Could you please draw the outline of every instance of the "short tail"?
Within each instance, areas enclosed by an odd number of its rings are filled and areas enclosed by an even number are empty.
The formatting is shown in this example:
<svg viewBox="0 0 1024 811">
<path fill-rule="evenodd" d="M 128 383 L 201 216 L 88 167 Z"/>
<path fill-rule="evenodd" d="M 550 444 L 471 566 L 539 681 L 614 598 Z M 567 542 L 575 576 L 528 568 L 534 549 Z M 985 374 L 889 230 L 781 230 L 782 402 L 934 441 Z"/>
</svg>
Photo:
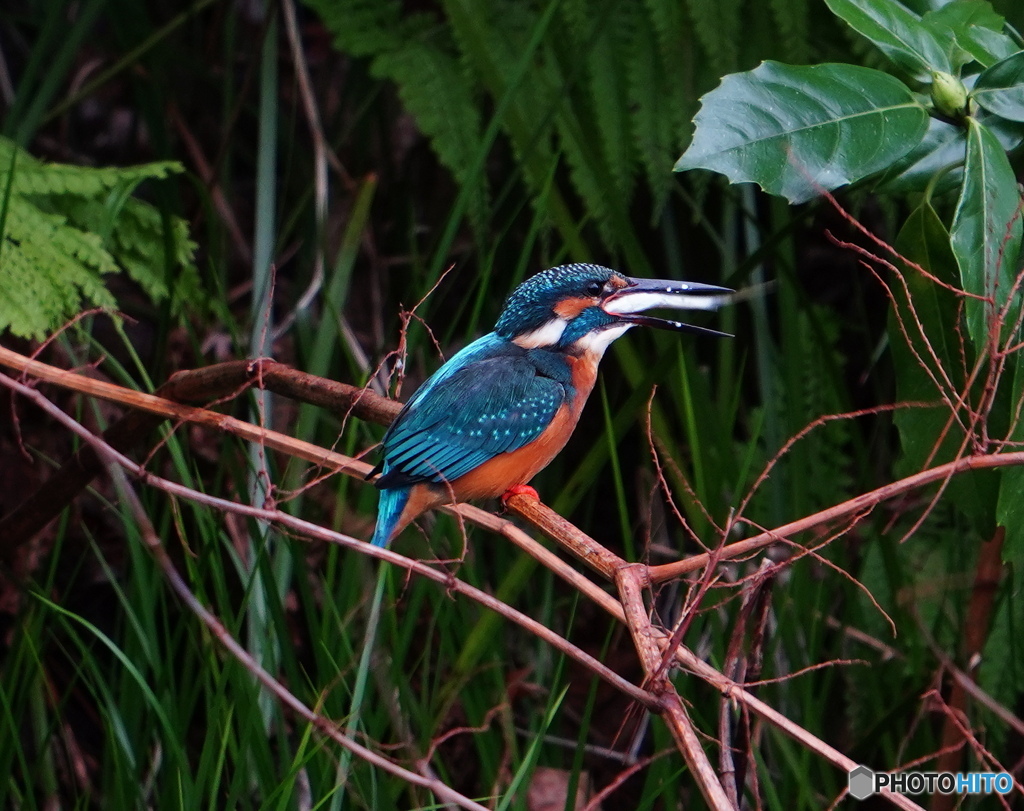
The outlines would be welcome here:
<svg viewBox="0 0 1024 811">
<path fill-rule="evenodd" d="M 376 527 L 371 542 L 372 544 L 383 547 L 387 546 L 398 524 L 403 511 L 409 499 L 410 493 L 409 488 L 389 488 L 380 491 Z"/>
</svg>

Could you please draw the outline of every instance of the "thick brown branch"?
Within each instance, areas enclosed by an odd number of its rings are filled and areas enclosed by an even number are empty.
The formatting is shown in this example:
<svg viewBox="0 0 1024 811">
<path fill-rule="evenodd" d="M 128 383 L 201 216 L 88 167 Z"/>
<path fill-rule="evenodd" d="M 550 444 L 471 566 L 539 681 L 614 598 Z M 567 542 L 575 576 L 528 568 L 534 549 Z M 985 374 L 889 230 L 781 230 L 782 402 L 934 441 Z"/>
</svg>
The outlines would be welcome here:
<svg viewBox="0 0 1024 811">
<path fill-rule="evenodd" d="M 58 385 L 129 406 L 134 409 L 106 431 L 103 438 L 116 450 L 125 451 L 138 445 L 166 418 L 197 422 L 196 412 L 184 412 L 166 408 L 167 401 L 188 404 L 209 403 L 232 397 L 254 385 L 337 412 L 350 413 L 362 419 L 388 425 L 401 408 L 400 404 L 367 390 L 307 374 L 272 360 L 234 361 L 199 369 L 176 373 L 151 396 L 53 367 L 0 347 L 0 364 Z M 102 469 L 102 464 L 92 448 L 86 444 L 77 452 L 34 493 L 0 522 L 0 558 L 10 564 L 18 547 L 32 538 L 65 509 Z"/>
<path fill-rule="evenodd" d="M 970 471 L 1010 466 L 1024 465 L 1024 452 L 1005 453 L 968 456 L 912 475 L 855 497 L 847 501 L 779 527 L 724 546 L 713 553 L 716 562 L 744 557 L 766 547 L 804 531 L 854 515 L 866 514 L 884 501 Z M 708 566 L 711 556 L 707 554 L 699 554 L 675 562 L 650 567 L 649 576 L 653 583 L 665 582 Z"/>
<path fill-rule="evenodd" d="M 664 657 L 658 645 L 661 630 L 653 627 L 644 603 L 643 593 L 648 584 L 645 565 L 631 564 L 617 569 L 614 580 L 618 589 L 627 627 L 631 635 L 645 673 L 645 682 L 649 690 L 661 698 L 660 712 L 709 806 L 717 811 L 734 808 L 700 742 L 679 695 L 674 686 L 663 674 L 662 662 Z"/>
</svg>

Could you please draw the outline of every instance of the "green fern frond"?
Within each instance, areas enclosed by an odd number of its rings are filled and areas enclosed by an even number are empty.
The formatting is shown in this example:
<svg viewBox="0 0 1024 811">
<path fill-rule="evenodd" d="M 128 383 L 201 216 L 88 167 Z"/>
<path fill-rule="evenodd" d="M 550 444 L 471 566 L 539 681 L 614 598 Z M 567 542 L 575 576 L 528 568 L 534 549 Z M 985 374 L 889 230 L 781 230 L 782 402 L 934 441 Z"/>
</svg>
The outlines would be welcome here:
<svg viewBox="0 0 1024 811">
<path fill-rule="evenodd" d="M 799 317 L 794 327 L 794 336 L 799 346 L 806 347 L 801 360 L 801 375 L 792 377 L 786 386 L 790 432 L 794 433 L 821 416 L 846 411 L 846 406 L 841 397 L 842 386 L 836 382 L 836 370 L 844 368 L 844 360 L 838 350 L 839 326 L 824 310 L 812 308 L 808 317 Z M 796 443 L 790 463 L 808 477 L 798 497 L 794 491 L 794 508 L 802 514 L 812 511 L 815 505 L 826 503 L 838 493 L 847 493 L 852 485 L 846 449 L 852 440 L 851 422 L 840 419 L 816 428 L 816 441 Z"/>
<path fill-rule="evenodd" d="M 655 200 L 655 212 L 660 211 L 674 182 L 671 170 L 674 153 L 683 146 L 693 111 L 692 93 L 686 85 L 684 77 L 667 69 L 663 54 L 669 45 L 657 30 L 655 22 L 649 13 L 635 18 L 626 64 L 628 103 L 631 114 L 632 135 L 637 156 Z M 657 48 L 651 46 L 653 41 L 659 44 Z"/>
<path fill-rule="evenodd" d="M 6 330 L 23 337 L 40 338 L 84 307 L 115 308 L 115 300 L 104 285 L 103 276 L 125 270 L 156 301 L 168 295 L 164 277 L 167 267 L 176 269 L 181 284 L 192 289 L 199 283 L 192 258 L 196 246 L 189 240 L 185 221 L 173 219 L 167 240 L 161 216 L 151 205 L 128 196 L 142 180 L 163 178 L 183 170 L 178 164 L 166 162 L 127 168 L 91 168 L 39 162 L 7 140 L 0 139 L 0 188 L 11 188 L 3 215 L 3 241 L 0 250 L 0 288 L 6 292 L 0 304 L 0 332 Z M 168 263 L 164 246 L 169 243 L 172 254 Z"/>
<path fill-rule="evenodd" d="M 568 166 L 573 187 L 586 206 L 586 210 L 595 218 L 605 242 L 613 246 L 615 242 L 611 221 L 611 206 L 615 204 L 610 188 L 611 184 L 604 166 L 604 160 L 597 139 L 593 137 L 596 128 L 592 123 L 592 119 L 584 105 L 564 103 L 559 105 L 556 126 L 560 147 Z"/>
<path fill-rule="evenodd" d="M 841 382 L 837 378 L 837 370 L 844 369 L 844 360 L 837 348 L 840 326 L 834 319 L 830 321 L 825 310 L 811 305 L 786 320 L 783 330 L 781 356 L 786 358 L 785 366 L 765 394 L 766 424 L 776 424 L 777 435 L 765 449 L 765 461 L 776 453 L 780 444 L 823 416 L 847 411 Z M 810 435 L 796 442 L 778 462 L 770 479 L 759 488 L 751 502 L 749 513 L 755 523 L 766 526 L 781 524 L 795 516 L 808 514 L 839 499 L 852 488 L 852 473 L 849 467 L 849 449 L 853 441 L 853 427 L 848 420 L 834 420 L 815 427 Z"/>
<path fill-rule="evenodd" d="M 676 58 L 679 54 L 678 45 L 688 27 L 682 5 L 676 0 L 645 0 L 645 7 L 656 38 L 655 41 L 663 62 L 666 64 L 679 65 Z"/>
<path fill-rule="evenodd" d="M 175 162 L 166 161 L 125 168 L 97 168 L 39 162 L 24 153 L 18 156 L 17 170 L 14 180 L 13 191 L 26 196 L 33 195 L 45 196 L 60 195 L 70 195 L 82 197 L 95 197 L 126 184 L 133 187 L 147 179 L 162 179 L 182 171 L 181 165 Z M 5 165 L 9 162 L 12 143 L 0 144 L 0 159 Z"/>
<path fill-rule="evenodd" d="M 563 0 L 560 4 L 559 13 L 566 26 L 569 39 L 568 45 L 572 52 L 578 52 L 583 43 L 591 36 L 593 29 L 593 16 L 594 8 L 591 0 Z"/>
<path fill-rule="evenodd" d="M 524 54 L 539 54 L 535 41 L 545 19 L 531 4 L 504 0 L 489 4 L 474 4 L 459 0 L 450 0 L 444 5 L 449 16 L 448 23 L 468 75 L 475 79 L 475 95 L 478 105 L 489 96 L 496 112 L 500 111 L 498 122 L 516 157 L 517 166 L 539 210 L 553 211 L 552 198 L 560 198 L 557 192 L 552 193 L 551 176 L 557 157 L 553 144 L 553 124 L 555 111 L 562 102 L 565 89 L 546 60 L 530 57 L 528 68 L 523 68 Z M 551 26 L 543 37 L 545 42 L 551 39 Z"/>
<path fill-rule="evenodd" d="M 785 51 L 787 61 L 801 65 L 810 59 L 809 13 L 807 0 L 770 0 L 772 15 L 781 35 L 781 43 Z"/>
<path fill-rule="evenodd" d="M 634 31 L 640 23 L 634 19 L 643 15 L 643 6 L 631 4 L 614 4 L 599 25 L 588 50 L 590 88 L 597 128 L 610 176 L 614 184 L 614 192 L 621 200 L 631 197 L 636 157 L 632 137 L 631 110 L 628 102 L 627 75 L 622 66 L 628 66 Z"/>
<path fill-rule="evenodd" d="M 0 310 L 0 332 L 8 328 L 16 335 L 38 338 L 86 305 L 107 308 L 114 308 L 114 299 L 101 282 L 101 274 L 117 271 L 116 263 L 103 251 L 98 237 L 68 226 L 61 217 L 40 211 L 22 198 L 12 196 L 8 203 L 4 237 L 0 249 L 0 286 L 5 292 Z"/>
<path fill-rule="evenodd" d="M 567 89 L 578 86 L 581 91 L 557 94 L 554 99 L 558 104 L 575 106 L 575 116 L 585 125 L 586 120 L 592 119 L 595 125 L 593 129 L 612 187 L 604 190 L 625 199 L 630 195 L 636 161 L 632 142 L 624 66 L 628 57 L 629 32 L 632 28 L 631 19 L 637 10 L 631 5 L 587 2 L 583 0 L 575 0 L 561 5 L 561 16 L 567 41 L 561 52 L 584 56 L 579 62 L 573 60 L 565 64 L 558 79 Z M 567 154 L 570 165 L 579 167 L 587 158 L 581 155 Z M 587 183 L 579 183 L 577 190 L 585 198 Z M 571 151 L 574 147 L 574 139 L 562 145 Z M 597 211 L 602 212 L 604 207 L 599 199 Z"/>
<path fill-rule="evenodd" d="M 687 0 L 687 5 L 695 32 L 715 75 L 721 76 L 739 69 L 739 44 L 742 39 L 740 31 L 741 19 L 739 0 Z"/>
<path fill-rule="evenodd" d="M 355 56 L 364 57 L 374 57 L 382 53 L 400 48 L 403 27 L 401 3 L 394 0 L 344 0 L 340 3 L 329 0 L 308 0 L 307 4 L 315 10 L 329 31 L 333 33 L 340 48 Z"/>
<path fill-rule="evenodd" d="M 466 73 L 447 31 L 427 14 L 401 14 L 400 3 L 377 0 L 311 0 L 310 4 L 334 36 L 338 48 L 353 55 L 372 57 L 371 70 L 375 76 L 394 82 L 403 103 L 415 119 L 418 127 L 431 141 L 439 159 L 452 173 L 458 182 L 469 190 L 471 199 L 468 209 L 475 226 L 485 223 L 488 197 L 485 173 L 472 171 L 482 145 L 480 114 L 474 99 L 474 82 Z"/>
<path fill-rule="evenodd" d="M 104 245 L 122 269 L 154 300 L 160 300 L 167 296 L 169 291 L 164 277 L 167 267 L 188 269 L 177 276 L 179 297 L 192 299 L 197 283 L 197 276 L 191 264 L 196 245 L 189 238 L 187 223 L 175 217 L 168 225 L 170 229 L 170 254 L 168 258 L 164 237 L 164 223 L 160 213 L 156 208 L 133 198 L 125 201 L 113 223 L 108 225 L 109 209 L 104 201 L 93 199 L 69 199 L 62 202 L 70 222 L 80 229 L 101 234 L 109 233 Z"/>
</svg>

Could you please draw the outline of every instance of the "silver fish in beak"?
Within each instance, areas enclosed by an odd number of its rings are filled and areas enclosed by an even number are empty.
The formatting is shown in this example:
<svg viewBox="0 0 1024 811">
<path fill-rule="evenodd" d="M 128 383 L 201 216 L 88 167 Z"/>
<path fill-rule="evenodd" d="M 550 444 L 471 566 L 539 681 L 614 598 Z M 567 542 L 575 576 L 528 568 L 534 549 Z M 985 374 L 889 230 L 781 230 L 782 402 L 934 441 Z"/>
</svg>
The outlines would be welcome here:
<svg viewBox="0 0 1024 811">
<path fill-rule="evenodd" d="M 606 313 L 617 316 L 622 322 L 675 331 L 681 331 L 725 337 L 733 337 L 728 333 L 678 321 L 640 314 L 650 309 L 661 308 L 714 311 L 734 301 L 734 291 L 728 288 L 707 284 L 674 280 L 633 278 L 627 277 L 629 283 L 607 297 L 601 304 Z"/>
</svg>

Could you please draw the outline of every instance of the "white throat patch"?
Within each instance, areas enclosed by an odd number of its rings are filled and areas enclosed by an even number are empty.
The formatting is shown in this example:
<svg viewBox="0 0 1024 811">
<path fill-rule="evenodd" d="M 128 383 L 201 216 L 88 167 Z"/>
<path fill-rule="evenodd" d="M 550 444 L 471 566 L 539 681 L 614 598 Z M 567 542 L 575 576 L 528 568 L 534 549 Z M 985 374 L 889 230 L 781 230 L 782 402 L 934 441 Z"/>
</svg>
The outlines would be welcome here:
<svg viewBox="0 0 1024 811">
<path fill-rule="evenodd" d="M 601 358 L 610 344 L 635 325 L 630 323 L 625 323 L 585 334 L 575 342 L 575 346 L 580 348 L 586 353 L 596 355 L 597 359 Z"/>
<path fill-rule="evenodd" d="M 546 348 L 556 345 L 561 338 L 568 322 L 561 318 L 555 317 L 533 331 L 517 336 L 511 340 L 524 349 Z"/>
</svg>

